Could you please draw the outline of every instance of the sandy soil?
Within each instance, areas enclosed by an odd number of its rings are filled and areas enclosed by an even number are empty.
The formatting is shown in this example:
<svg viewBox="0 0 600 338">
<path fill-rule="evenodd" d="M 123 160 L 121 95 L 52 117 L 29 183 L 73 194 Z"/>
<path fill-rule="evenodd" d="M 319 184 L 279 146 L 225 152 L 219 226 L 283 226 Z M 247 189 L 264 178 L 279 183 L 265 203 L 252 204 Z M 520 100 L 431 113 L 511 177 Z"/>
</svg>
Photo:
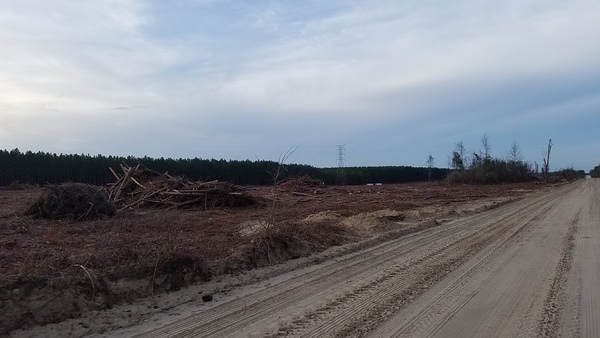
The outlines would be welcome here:
<svg viewBox="0 0 600 338">
<path fill-rule="evenodd" d="M 598 247 L 583 247 L 589 238 L 598 238 L 600 181 L 587 179 L 536 199 L 531 199 L 516 209 L 512 208 L 500 218 L 490 217 L 486 219 L 494 222 L 503 221 L 496 229 L 504 228 L 497 238 L 454 271 L 449 273 L 420 297 L 390 317 L 369 333 L 368 337 L 393 337 L 426 336 L 453 337 L 580 336 L 588 337 L 597 336 L 598 330 L 597 320 L 590 321 L 600 305 L 598 288 L 580 287 L 598 280 L 597 261 L 592 261 L 578 254 L 598 256 Z M 574 283 L 582 286 L 572 285 L 570 293 L 566 286 Z M 581 299 L 586 304 L 577 304 L 576 299 Z M 573 265 L 581 267 L 572 270 Z"/>
<path fill-rule="evenodd" d="M 599 256 L 600 180 L 586 179 L 478 214 L 453 220 L 401 237 L 381 242 L 356 251 L 339 254 L 329 253 L 330 259 L 234 290 L 209 305 L 192 301 L 174 312 L 157 315 L 142 324 L 119 331 L 107 332 L 106 336 L 175 337 L 258 337 L 262 336 L 343 337 L 367 336 L 371 337 L 434 336 L 446 337 L 597 336 L 600 329 L 597 318 L 600 301 L 598 260 Z"/>
<path fill-rule="evenodd" d="M 30 325 L 10 333 L 15 337 L 38 336 L 203 336 L 207 337 L 274 336 L 361 336 L 442 335 L 509 336 L 521 331 L 529 336 L 551 332 L 593 332 L 595 321 L 581 329 L 576 324 L 594 316 L 595 301 L 582 310 L 568 312 L 565 303 L 580 306 L 581 292 L 591 292 L 591 285 L 577 271 L 589 273 L 590 249 L 598 256 L 597 241 L 578 241 L 587 226 L 586 238 L 597 238 L 599 182 L 585 180 L 557 188 L 541 189 L 532 185 L 518 185 L 487 187 L 427 185 L 423 184 L 376 187 L 322 188 L 312 191 L 291 191 L 275 194 L 271 191 L 256 189 L 254 194 L 277 201 L 279 213 L 274 217 L 293 219 L 296 224 L 336 224 L 352 230 L 360 241 L 333 247 L 315 254 L 296 257 L 289 261 L 251 270 L 240 269 L 230 275 L 216 275 L 210 282 L 198 283 L 167 293 L 162 293 L 127 304 L 115 304 L 111 309 L 83 310 L 71 319 L 43 326 Z M 216 260 L 229 257 L 236 246 L 260 231 L 272 212 L 261 210 L 232 212 L 217 210 L 203 213 L 203 219 L 218 223 L 222 235 L 215 235 L 217 228 L 191 227 L 186 217 L 198 217 L 201 213 L 181 214 L 173 221 L 184 229 L 183 236 L 215 236 L 214 249 L 206 248 L 201 253 Z M 7 212 L 5 216 L 16 234 L 24 222 Z M 27 224 L 24 238 L 33 234 L 43 223 Z M 200 298 L 209 293 L 214 299 L 206 303 Z M 139 212 L 133 218 L 157 217 Z M 146 288 L 148 282 L 140 278 L 139 283 Z M 117 280 L 115 284 L 136 282 Z M 519 331 L 504 331 L 509 327 Z"/>
</svg>

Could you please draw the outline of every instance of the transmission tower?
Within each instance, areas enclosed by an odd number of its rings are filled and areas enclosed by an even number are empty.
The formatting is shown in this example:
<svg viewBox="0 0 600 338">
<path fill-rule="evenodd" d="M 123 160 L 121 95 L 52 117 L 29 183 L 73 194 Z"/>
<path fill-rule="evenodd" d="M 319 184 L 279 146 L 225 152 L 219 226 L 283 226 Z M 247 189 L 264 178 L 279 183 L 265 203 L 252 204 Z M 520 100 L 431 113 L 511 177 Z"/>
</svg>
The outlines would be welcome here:
<svg viewBox="0 0 600 338">
<path fill-rule="evenodd" d="M 345 152 L 344 145 L 337 145 L 337 163 L 338 165 L 336 179 L 336 185 L 345 185 L 346 183 L 345 170 Z"/>
</svg>

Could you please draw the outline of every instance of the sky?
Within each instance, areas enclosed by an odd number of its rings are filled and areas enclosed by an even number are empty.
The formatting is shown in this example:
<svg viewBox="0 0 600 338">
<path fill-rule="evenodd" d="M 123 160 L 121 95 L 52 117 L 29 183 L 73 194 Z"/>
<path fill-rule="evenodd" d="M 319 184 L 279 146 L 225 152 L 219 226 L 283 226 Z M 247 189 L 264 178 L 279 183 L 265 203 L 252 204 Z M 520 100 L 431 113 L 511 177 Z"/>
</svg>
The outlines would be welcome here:
<svg viewBox="0 0 600 338">
<path fill-rule="evenodd" d="M 512 143 L 516 141 L 524 161 L 541 164 L 544 150 L 552 138 L 550 169 L 574 168 L 589 171 L 600 162 L 600 2 L 596 0 L 550 1 L 512 0 L 503 1 L 293 0 L 175 0 L 171 1 L 113 0 L 0 0 L 0 149 L 71 154 L 250 160 L 279 160 L 292 147 L 298 147 L 286 161 L 320 167 L 338 166 L 337 145 L 344 145 L 345 166 L 425 166 L 429 155 L 433 155 L 435 166 L 444 168 L 458 141 L 471 153 L 482 151 L 481 139 L 486 134 L 494 157 L 507 158 Z"/>
</svg>

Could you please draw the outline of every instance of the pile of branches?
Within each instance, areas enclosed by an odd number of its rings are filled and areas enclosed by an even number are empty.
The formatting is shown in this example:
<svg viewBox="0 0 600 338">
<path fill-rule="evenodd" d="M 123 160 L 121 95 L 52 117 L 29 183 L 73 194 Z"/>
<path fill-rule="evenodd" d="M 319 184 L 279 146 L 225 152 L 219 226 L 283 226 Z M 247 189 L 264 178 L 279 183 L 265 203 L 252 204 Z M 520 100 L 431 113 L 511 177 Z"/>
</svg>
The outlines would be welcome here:
<svg viewBox="0 0 600 338">
<path fill-rule="evenodd" d="M 162 174 L 139 165 L 132 167 L 121 163 L 122 175 L 117 174 L 111 167 L 110 169 L 117 181 L 107 186 L 106 191 L 109 201 L 111 201 L 121 209 L 130 208 L 150 208 L 173 209 L 200 208 L 205 210 L 220 207 L 245 207 L 254 205 L 258 202 L 251 196 L 244 193 L 241 188 L 230 183 L 215 181 L 205 182 L 188 180 L 183 177 L 172 176 L 167 173 Z"/>
<path fill-rule="evenodd" d="M 308 192 L 308 191 L 312 192 L 316 189 L 324 187 L 324 182 L 321 180 L 313 178 L 308 175 L 301 176 L 295 177 L 284 182 L 279 184 L 278 187 L 284 190 L 300 192 Z"/>
<path fill-rule="evenodd" d="M 35 218 L 58 219 L 72 219 L 78 221 L 102 219 L 116 215 L 116 208 L 114 204 L 108 200 L 102 191 L 97 187 L 85 184 L 77 183 L 66 183 L 68 184 L 54 185 L 45 187 L 45 193 L 26 210 L 24 214 L 33 216 Z"/>
</svg>

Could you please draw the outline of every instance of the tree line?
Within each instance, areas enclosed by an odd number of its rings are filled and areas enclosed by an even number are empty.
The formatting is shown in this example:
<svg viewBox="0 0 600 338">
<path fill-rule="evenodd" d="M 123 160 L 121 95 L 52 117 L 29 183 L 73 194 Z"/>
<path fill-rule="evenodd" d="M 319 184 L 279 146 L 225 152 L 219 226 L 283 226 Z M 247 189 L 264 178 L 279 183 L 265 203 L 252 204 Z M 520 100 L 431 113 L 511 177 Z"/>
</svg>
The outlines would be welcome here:
<svg viewBox="0 0 600 338">
<path fill-rule="evenodd" d="M 600 178 L 600 165 L 599 165 L 595 167 L 590 171 L 591 178 Z"/>
<path fill-rule="evenodd" d="M 585 171 L 571 168 L 563 169 L 553 172 L 549 171 L 552 142 L 550 139 L 547 148 L 542 151 L 543 159 L 543 165 L 540 172 L 539 166 L 536 161 L 532 164 L 524 160 L 518 143 L 514 140 L 505 158 L 491 157 L 491 146 L 486 134 L 484 134 L 481 140 L 481 147 L 479 151 L 467 151 L 462 141 L 456 144 L 449 161 L 452 171 L 448 177 L 448 183 L 472 183 L 495 184 L 518 182 L 524 182 L 539 179 L 549 182 L 564 179 L 568 181 L 585 177 Z"/>
<path fill-rule="evenodd" d="M 130 165 L 140 164 L 161 173 L 167 172 L 172 175 L 184 176 L 191 180 L 205 181 L 216 180 L 225 181 L 240 185 L 272 185 L 294 177 L 305 175 L 322 180 L 325 184 L 332 185 L 336 183 L 336 178 L 340 172 L 340 168 L 317 168 L 309 165 L 297 164 L 287 164 L 274 161 L 224 160 L 192 158 L 188 159 L 137 157 L 130 156 L 126 157 L 97 155 L 59 154 L 25 151 L 14 150 L 0 150 L 0 186 L 6 186 L 17 183 L 41 185 L 71 182 L 86 183 L 101 186 L 116 181 L 109 168 L 114 168 L 118 173 L 121 162 Z M 410 167 L 406 166 L 386 166 L 384 167 L 348 167 L 343 169 L 347 184 L 383 183 L 387 184 L 420 181 L 427 181 L 430 173 L 433 180 L 443 180 L 448 174 L 448 169 Z"/>
</svg>

